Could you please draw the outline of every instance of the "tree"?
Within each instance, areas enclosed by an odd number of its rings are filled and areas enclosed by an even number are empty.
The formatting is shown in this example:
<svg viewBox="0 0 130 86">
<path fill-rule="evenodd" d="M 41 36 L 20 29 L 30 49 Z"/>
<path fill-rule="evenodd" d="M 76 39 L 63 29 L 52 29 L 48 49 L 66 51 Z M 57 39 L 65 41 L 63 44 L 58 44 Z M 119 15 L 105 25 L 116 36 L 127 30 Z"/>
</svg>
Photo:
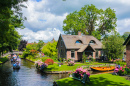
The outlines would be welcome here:
<svg viewBox="0 0 130 86">
<path fill-rule="evenodd" d="M 24 51 L 24 48 L 26 48 L 27 42 L 26 40 L 21 40 L 19 45 L 18 48 L 19 51 Z"/>
<path fill-rule="evenodd" d="M 27 7 L 25 6 L 21 3 L 28 0 L 3 0 L 1 1 L 0 2 L 0 41 L 1 39 L 0 44 L 0 54 L 2 53 L 3 55 L 3 51 L 12 51 L 12 49 L 16 49 L 19 41 L 20 41 L 21 36 L 18 33 L 15 28 L 20 27 L 18 28 L 23 28 L 23 23 L 24 19 L 22 19 L 22 13 L 20 11 L 23 9 L 20 7 Z"/>
<path fill-rule="evenodd" d="M 111 35 L 107 37 L 103 40 L 103 47 L 106 52 L 107 56 L 109 60 L 113 59 L 122 58 L 123 57 L 124 45 L 123 47 L 124 39 L 118 34 L 120 33 L 114 33 L 114 35 Z"/>
<path fill-rule="evenodd" d="M 95 6 L 91 4 L 92 5 L 85 5 L 85 6 L 81 8 L 81 10 L 77 12 L 78 11 L 75 11 L 66 16 L 66 18 L 63 22 L 64 26 L 63 24 L 63 30 L 66 34 L 70 34 L 74 35 L 78 34 L 78 31 L 81 31 L 83 34 L 88 35 L 93 35 L 93 31 L 97 31 L 100 32 L 100 35 L 105 35 L 107 33 L 112 32 L 110 31 L 115 30 L 117 18 L 116 17 L 115 11 L 110 8 L 108 8 L 105 10 L 99 9 L 95 7 Z"/>
<path fill-rule="evenodd" d="M 57 41 L 54 40 L 51 44 L 51 42 L 49 42 L 45 45 L 43 46 L 42 51 L 44 54 L 50 57 L 54 56 L 55 58 L 57 55 L 57 51 L 56 47 L 57 45 Z"/>
<path fill-rule="evenodd" d="M 43 46 L 44 46 L 44 42 L 41 40 L 40 39 L 37 45 L 37 49 L 40 53 Z"/>
<path fill-rule="evenodd" d="M 130 34 L 130 32 L 125 32 L 122 36 L 124 39 L 125 41 L 127 38 Z"/>
</svg>

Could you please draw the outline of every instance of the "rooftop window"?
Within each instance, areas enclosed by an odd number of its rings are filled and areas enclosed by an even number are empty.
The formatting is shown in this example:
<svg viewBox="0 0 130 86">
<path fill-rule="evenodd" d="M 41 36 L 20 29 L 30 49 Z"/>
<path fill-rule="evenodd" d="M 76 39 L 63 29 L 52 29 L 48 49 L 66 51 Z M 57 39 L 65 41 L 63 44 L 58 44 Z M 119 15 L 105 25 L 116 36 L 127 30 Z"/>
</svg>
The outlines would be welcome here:
<svg viewBox="0 0 130 86">
<path fill-rule="evenodd" d="M 77 40 L 75 43 L 81 44 L 83 42 L 81 40 Z"/>
<path fill-rule="evenodd" d="M 97 43 L 93 40 L 92 40 L 88 43 L 90 44 L 94 44 Z"/>
</svg>

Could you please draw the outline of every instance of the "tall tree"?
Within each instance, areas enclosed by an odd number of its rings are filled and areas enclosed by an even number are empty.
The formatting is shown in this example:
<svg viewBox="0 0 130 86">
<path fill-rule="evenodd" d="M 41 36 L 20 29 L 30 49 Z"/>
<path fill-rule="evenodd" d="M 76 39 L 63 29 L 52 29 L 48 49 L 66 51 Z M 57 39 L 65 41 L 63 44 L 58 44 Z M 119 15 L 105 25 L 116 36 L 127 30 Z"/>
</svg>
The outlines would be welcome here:
<svg viewBox="0 0 130 86">
<path fill-rule="evenodd" d="M 88 35 L 93 35 L 93 30 L 95 34 L 95 30 L 96 31 L 100 32 L 100 35 L 103 35 L 112 31 L 113 30 L 115 30 L 117 18 L 116 17 L 115 11 L 110 8 L 108 8 L 105 10 L 99 9 L 95 7 L 95 6 L 91 4 L 92 5 L 86 5 L 83 7 L 82 7 L 80 11 L 75 11 L 66 16 L 66 18 L 63 22 L 64 26 L 63 24 L 63 30 L 66 34 L 70 34 L 74 35 L 78 34 L 78 31 L 81 31 L 83 34 Z"/>
<path fill-rule="evenodd" d="M 0 44 L 0 54 L 3 53 L 4 50 L 8 51 L 12 51 L 10 50 L 15 49 L 18 43 L 21 36 L 18 33 L 15 28 L 20 27 L 18 28 L 23 28 L 23 22 L 21 10 L 23 9 L 20 7 L 27 7 L 25 6 L 21 3 L 28 0 L 1 0 L 0 3 L 0 41 L 1 39 Z"/>
<path fill-rule="evenodd" d="M 120 60 L 123 56 L 124 49 L 123 42 L 124 44 L 124 39 L 119 35 L 120 34 L 115 32 L 114 34 L 109 36 L 105 38 L 104 37 L 103 44 L 104 46 L 103 47 L 106 52 L 107 56 L 109 60 L 114 59 L 120 58 Z"/>
<path fill-rule="evenodd" d="M 40 39 L 37 45 L 37 49 L 40 53 L 43 46 L 44 46 L 44 42 L 41 40 Z"/>
<path fill-rule="evenodd" d="M 26 48 L 27 42 L 26 40 L 21 40 L 19 45 L 18 48 L 19 51 L 24 51 L 24 48 Z"/>
<path fill-rule="evenodd" d="M 125 32 L 122 36 L 124 39 L 125 41 L 127 38 L 130 34 L 130 32 Z"/>
</svg>

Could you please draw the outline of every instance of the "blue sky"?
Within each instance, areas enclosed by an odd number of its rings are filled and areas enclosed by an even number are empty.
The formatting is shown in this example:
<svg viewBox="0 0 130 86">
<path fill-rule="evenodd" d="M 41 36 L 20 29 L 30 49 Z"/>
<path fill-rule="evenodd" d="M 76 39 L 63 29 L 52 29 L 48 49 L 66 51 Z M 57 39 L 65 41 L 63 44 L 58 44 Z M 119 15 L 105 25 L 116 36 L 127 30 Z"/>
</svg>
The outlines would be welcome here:
<svg viewBox="0 0 130 86">
<path fill-rule="evenodd" d="M 88 4 L 89 5 L 94 4 L 97 8 L 102 9 L 100 8 L 105 9 L 109 7 L 112 9 L 114 9 L 116 11 L 117 21 L 117 26 L 116 28 L 118 32 L 119 32 L 122 36 L 124 32 L 130 32 L 130 0 L 65 0 L 67 1 L 59 0 L 28 0 L 28 2 L 24 3 L 28 8 L 24 8 L 22 9 L 23 15 L 27 17 L 27 21 L 24 22 L 24 25 L 26 28 L 22 30 L 20 29 L 18 29 L 18 31 L 22 36 L 23 34 L 23 39 L 28 40 L 28 42 L 32 42 L 40 40 L 42 40 L 45 42 L 52 40 L 54 37 L 57 41 L 60 34 L 64 34 L 63 29 L 62 31 L 63 21 L 69 13 L 71 13 L 77 10 L 78 12 L 83 6 Z"/>
</svg>

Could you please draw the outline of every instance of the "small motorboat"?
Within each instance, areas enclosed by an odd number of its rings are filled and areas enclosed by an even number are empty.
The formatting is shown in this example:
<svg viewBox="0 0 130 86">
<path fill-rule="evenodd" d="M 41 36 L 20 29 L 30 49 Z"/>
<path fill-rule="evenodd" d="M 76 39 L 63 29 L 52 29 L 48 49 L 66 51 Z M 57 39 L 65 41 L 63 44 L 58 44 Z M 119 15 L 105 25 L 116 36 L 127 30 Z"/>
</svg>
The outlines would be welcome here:
<svg viewBox="0 0 130 86">
<path fill-rule="evenodd" d="M 113 66 L 109 66 L 111 67 L 91 67 L 91 69 L 99 71 L 110 71 L 115 69 L 115 67 Z"/>
<path fill-rule="evenodd" d="M 20 69 L 20 64 L 21 63 L 17 62 L 13 64 L 13 69 Z"/>
</svg>

